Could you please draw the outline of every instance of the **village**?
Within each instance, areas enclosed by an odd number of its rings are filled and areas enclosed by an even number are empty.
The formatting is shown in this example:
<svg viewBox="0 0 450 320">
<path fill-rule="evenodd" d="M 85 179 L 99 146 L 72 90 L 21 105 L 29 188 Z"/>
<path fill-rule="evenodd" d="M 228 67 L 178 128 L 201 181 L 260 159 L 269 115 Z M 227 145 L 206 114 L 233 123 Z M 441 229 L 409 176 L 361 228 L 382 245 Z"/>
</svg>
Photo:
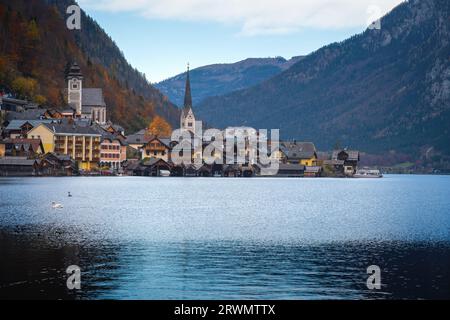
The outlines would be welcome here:
<svg viewBox="0 0 450 320">
<path fill-rule="evenodd" d="M 193 160 L 199 155 L 192 149 L 190 163 L 176 163 L 170 154 L 179 142 L 170 137 L 151 133 L 145 128 L 135 133 L 129 134 L 119 125 L 112 123 L 108 118 L 108 108 L 101 88 L 84 88 L 82 71 L 76 62 L 65 73 L 67 85 L 67 106 L 58 109 L 46 108 L 5 94 L 0 96 L 0 106 L 2 122 L 0 144 L 0 176 L 54 176 L 99 175 L 205 177 L 254 177 L 262 175 L 260 165 L 246 158 L 253 150 L 247 139 L 243 150 L 232 148 L 233 154 L 223 152 L 217 156 L 213 163 Z M 313 142 L 280 141 L 277 149 L 270 152 L 269 156 L 278 162 L 277 170 L 274 175 L 278 177 L 351 177 L 358 176 L 357 172 L 360 155 L 359 151 L 343 149 L 339 149 L 332 152 L 318 152 Z M 201 122 L 195 116 L 192 100 L 189 67 L 186 76 L 186 84 L 184 104 L 180 118 L 180 129 L 191 133 L 194 139 L 196 128 Z M 225 141 L 234 143 L 236 136 L 243 135 L 247 138 L 255 129 L 244 127 L 233 127 L 222 130 Z M 242 155 L 247 161 L 236 163 L 230 163 L 224 160 Z M 201 139 L 200 151 L 206 150 L 210 142 Z"/>
</svg>

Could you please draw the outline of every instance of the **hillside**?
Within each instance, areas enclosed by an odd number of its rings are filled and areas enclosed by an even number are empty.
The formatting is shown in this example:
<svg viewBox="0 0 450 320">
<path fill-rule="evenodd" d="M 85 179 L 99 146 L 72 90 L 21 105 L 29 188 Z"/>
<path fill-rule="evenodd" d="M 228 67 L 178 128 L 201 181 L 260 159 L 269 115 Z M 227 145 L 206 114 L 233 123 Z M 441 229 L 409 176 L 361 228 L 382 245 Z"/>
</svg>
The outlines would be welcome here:
<svg viewBox="0 0 450 320">
<path fill-rule="evenodd" d="M 157 115 L 161 115 L 173 124 L 177 123 L 179 112 L 160 92 L 149 84 L 143 75 L 129 65 L 119 48 L 96 22 L 82 13 L 82 29 L 78 31 L 70 31 L 66 28 L 65 9 L 75 1 L 63 0 L 18 0 L 12 1 L 0 0 L 0 90 L 14 92 L 17 96 L 35 101 L 39 103 L 58 108 L 65 107 L 64 91 L 65 85 L 64 72 L 68 62 L 77 61 L 83 71 L 85 78 L 85 87 L 98 87 L 103 88 L 110 115 L 114 121 L 131 130 L 143 128 Z"/>
<path fill-rule="evenodd" d="M 319 148 L 329 150 L 338 140 L 342 144 L 374 153 L 399 152 L 406 153 L 418 158 L 424 155 L 450 155 L 450 2 L 445 0 L 422 0 L 404 2 L 381 20 L 381 30 L 368 30 L 341 43 L 334 43 L 311 54 L 284 72 L 265 82 L 250 88 L 219 97 L 209 98 L 197 107 L 197 115 L 212 125 L 223 127 L 230 125 L 248 125 L 260 128 L 280 128 L 282 137 L 315 141 Z"/>
<path fill-rule="evenodd" d="M 299 61 L 303 57 L 297 57 L 287 60 L 281 57 L 275 58 L 250 58 L 236 63 L 228 64 L 218 64 L 210 65 L 194 69 L 190 73 L 193 92 L 193 103 L 196 105 L 209 97 L 223 95 L 235 91 L 247 88 L 260 83 L 286 70 L 295 63 Z M 185 72 L 155 85 L 159 90 L 169 97 L 170 100 L 180 107 L 183 103 L 185 84 Z"/>
</svg>

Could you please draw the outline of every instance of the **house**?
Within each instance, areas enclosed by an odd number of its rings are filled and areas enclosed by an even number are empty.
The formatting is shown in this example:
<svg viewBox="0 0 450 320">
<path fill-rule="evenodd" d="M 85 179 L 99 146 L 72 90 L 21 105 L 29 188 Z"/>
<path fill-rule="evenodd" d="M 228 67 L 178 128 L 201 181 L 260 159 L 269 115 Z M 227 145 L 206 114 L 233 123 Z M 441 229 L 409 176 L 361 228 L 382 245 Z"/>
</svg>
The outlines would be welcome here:
<svg viewBox="0 0 450 320">
<path fill-rule="evenodd" d="M 111 123 L 107 123 L 107 124 L 102 126 L 103 129 L 108 132 L 115 135 L 120 135 L 125 138 L 125 131 L 123 127 Z"/>
<path fill-rule="evenodd" d="M 39 165 L 37 160 L 33 159 L 28 159 L 25 157 L 4 157 L 0 159 L 0 176 L 34 176 L 38 174 Z"/>
<path fill-rule="evenodd" d="M 77 166 L 75 161 L 68 155 L 64 155 L 53 153 L 46 153 L 39 162 L 39 171 L 40 175 L 47 176 L 72 176 L 78 173 Z"/>
<path fill-rule="evenodd" d="M 55 120 L 11 120 L 3 131 L 3 135 L 6 139 L 6 137 L 13 139 L 18 138 L 26 138 L 29 131 L 42 123 L 51 123 Z"/>
<path fill-rule="evenodd" d="M 142 159 L 143 160 L 147 158 L 152 158 L 150 157 L 161 159 L 167 162 L 170 160 L 170 149 L 171 151 L 170 142 L 170 138 L 160 138 L 155 136 L 148 139 L 148 142 L 145 143 L 141 149 Z"/>
<path fill-rule="evenodd" d="M 100 161 L 100 151 L 101 135 L 97 131 L 90 127 L 78 126 L 74 124 L 62 123 L 55 123 L 45 124 L 43 123 L 29 132 L 27 137 L 40 137 L 44 148 L 45 153 L 54 152 L 58 154 L 65 154 L 71 156 L 77 163 L 80 170 L 90 171 L 98 168 L 98 164 Z"/>
<path fill-rule="evenodd" d="M 102 125 L 107 124 L 107 116 L 106 105 L 103 94 L 103 90 L 100 88 L 83 88 L 83 76 L 80 68 L 76 62 L 71 65 L 66 74 L 67 86 L 67 93 L 68 103 L 75 112 L 75 117 L 80 118 L 89 119 Z"/>
<path fill-rule="evenodd" d="M 223 168 L 223 176 L 226 177 L 238 177 L 241 175 L 241 171 L 239 167 L 239 165 L 224 165 Z"/>
<path fill-rule="evenodd" d="M 310 142 L 298 142 L 295 141 L 291 142 L 284 142 L 280 143 L 280 150 L 278 154 L 278 159 L 283 163 L 295 164 L 299 164 L 305 166 L 316 166 L 318 158 L 316 148 L 314 144 Z"/>
<path fill-rule="evenodd" d="M 47 109 L 43 109 L 37 108 L 39 109 L 29 109 L 19 112 L 8 112 L 6 116 L 6 119 L 7 125 L 10 121 L 15 120 L 40 120 L 47 119 Z"/>
<path fill-rule="evenodd" d="M 145 129 L 140 130 L 140 131 L 126 137 L 126 141 L 128 145 L 128 146 L 136 150 L 140 150 L 152 137 L 153 136 L 148 135 Z"/>
<path fill-rule="evenodd" d="M 24 139 L 20 138 L 18 139 L 7 139 L 2 142 L 5 148 L 5 156 L 18 157 L 35 158 L 40 155 L 44 153 L 44 149 L 42 143 L 40 139 Z"/>
<path fill-rule="evenodd" d="M 342 150 L 334 150 L 331 159 L 332 163 L 338 164 L 342 163 L 342 167 L 338 165 L 337 168 L 341 171 L 347 176 L 353 176 L 356 172 L 357 167 L 360 160 L 360 155 L 359 151 L 349 150 L 346 149 Z"/>
<path fill-rule="evenodd" d="M 305 166 L 297 163 L 280 163 L 279 165 L 279 169 L 277 175 L 279 177 L 303 177 L 305 172 Z"/>
<path fill-rule="evenodd" d="M 27 105 L 29 104 L 29 102 L 25 100 L 15 99 L 11 97 L 10 97 L 2 96 L 4 97 L 0 97 L 0 102 L 1 110 L 9 111 L 18 112 L 25 110 Z"/>
<path fill-rule="evenodd" d="M 45 115 L 48 119 L 74 119 L 75 117 L 75 110 L 69 107 L 66 107 L 68 108 L 62 110 L 48 109 Z"/>
<path fill-rule="evenodd" d="M 138 159 L 134 159 L 132 160 L 127 160 L 126 164 L 124 166 L 124 173 L 129 176 L 142 176 L 145 168 L 142 167 L 139 160 Z"/>
</svg>

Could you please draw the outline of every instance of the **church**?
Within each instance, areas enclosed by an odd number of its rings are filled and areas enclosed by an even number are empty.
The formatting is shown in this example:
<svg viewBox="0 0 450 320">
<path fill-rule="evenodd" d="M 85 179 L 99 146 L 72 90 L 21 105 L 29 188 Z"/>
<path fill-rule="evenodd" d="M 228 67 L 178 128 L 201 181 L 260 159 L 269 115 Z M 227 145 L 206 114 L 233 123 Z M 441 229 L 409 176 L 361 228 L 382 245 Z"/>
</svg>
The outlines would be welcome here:
<svg viewBox="0 0 450 320">
<path fill-rule="evenodd" d="M 80 68 L 75 61 L 70 67 L 67 72 L 66 77 L 68 88 L 67 90 L 68 104 L 74 111 L 76 118 L 84 119 L 88 119 L 101 125 L 103 125 L 107 123 L 106 105 L 103 94 L 103 90 L 100 88 L 83 88 L 83 76 Z"/>
<path fill-rule="evenodd" d="M 196 125 L 196 121 L 195 116 L 193 110 L 192 101 L 192 97 L 190 81 L 190 73 L 189 66 L 188 64 L 186 83 L 185 92 L 184 105 L 181 113 L 180 124 L 181 129 L 190 131 L 193 134 L 195 134 Z"/>
</svg>

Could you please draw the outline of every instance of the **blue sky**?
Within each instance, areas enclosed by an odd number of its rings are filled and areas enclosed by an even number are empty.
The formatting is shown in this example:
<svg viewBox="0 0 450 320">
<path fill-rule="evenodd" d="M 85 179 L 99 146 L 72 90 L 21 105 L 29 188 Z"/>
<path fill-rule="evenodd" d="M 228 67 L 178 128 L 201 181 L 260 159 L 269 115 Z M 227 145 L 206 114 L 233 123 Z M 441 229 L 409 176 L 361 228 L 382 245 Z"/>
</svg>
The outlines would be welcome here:
<svg viewBox="0 0 450 320">
<path fill-rule="evenodd" d="M 343 40 L 352 35 L 363 31 L 374 16 L 381 16 L 398 4 L 399 0 L 358 1 L 350 0 L 317 0 L 313 1 L 299 0 L 163 0 L 130 0 L 126 1 L 112 0 L 105 1 L 79 0 L 81 7 L 102 26 L 118 45 L 130 63 L 144 73 L 151 82 L 157 82 L 185 71 L 187 62 L 194 68 L 215 63 L 231 63 L 251 57 L 269 57 L 282 56 L 286 58 L 307 54 L 329 43 Z"/>
</svg>

